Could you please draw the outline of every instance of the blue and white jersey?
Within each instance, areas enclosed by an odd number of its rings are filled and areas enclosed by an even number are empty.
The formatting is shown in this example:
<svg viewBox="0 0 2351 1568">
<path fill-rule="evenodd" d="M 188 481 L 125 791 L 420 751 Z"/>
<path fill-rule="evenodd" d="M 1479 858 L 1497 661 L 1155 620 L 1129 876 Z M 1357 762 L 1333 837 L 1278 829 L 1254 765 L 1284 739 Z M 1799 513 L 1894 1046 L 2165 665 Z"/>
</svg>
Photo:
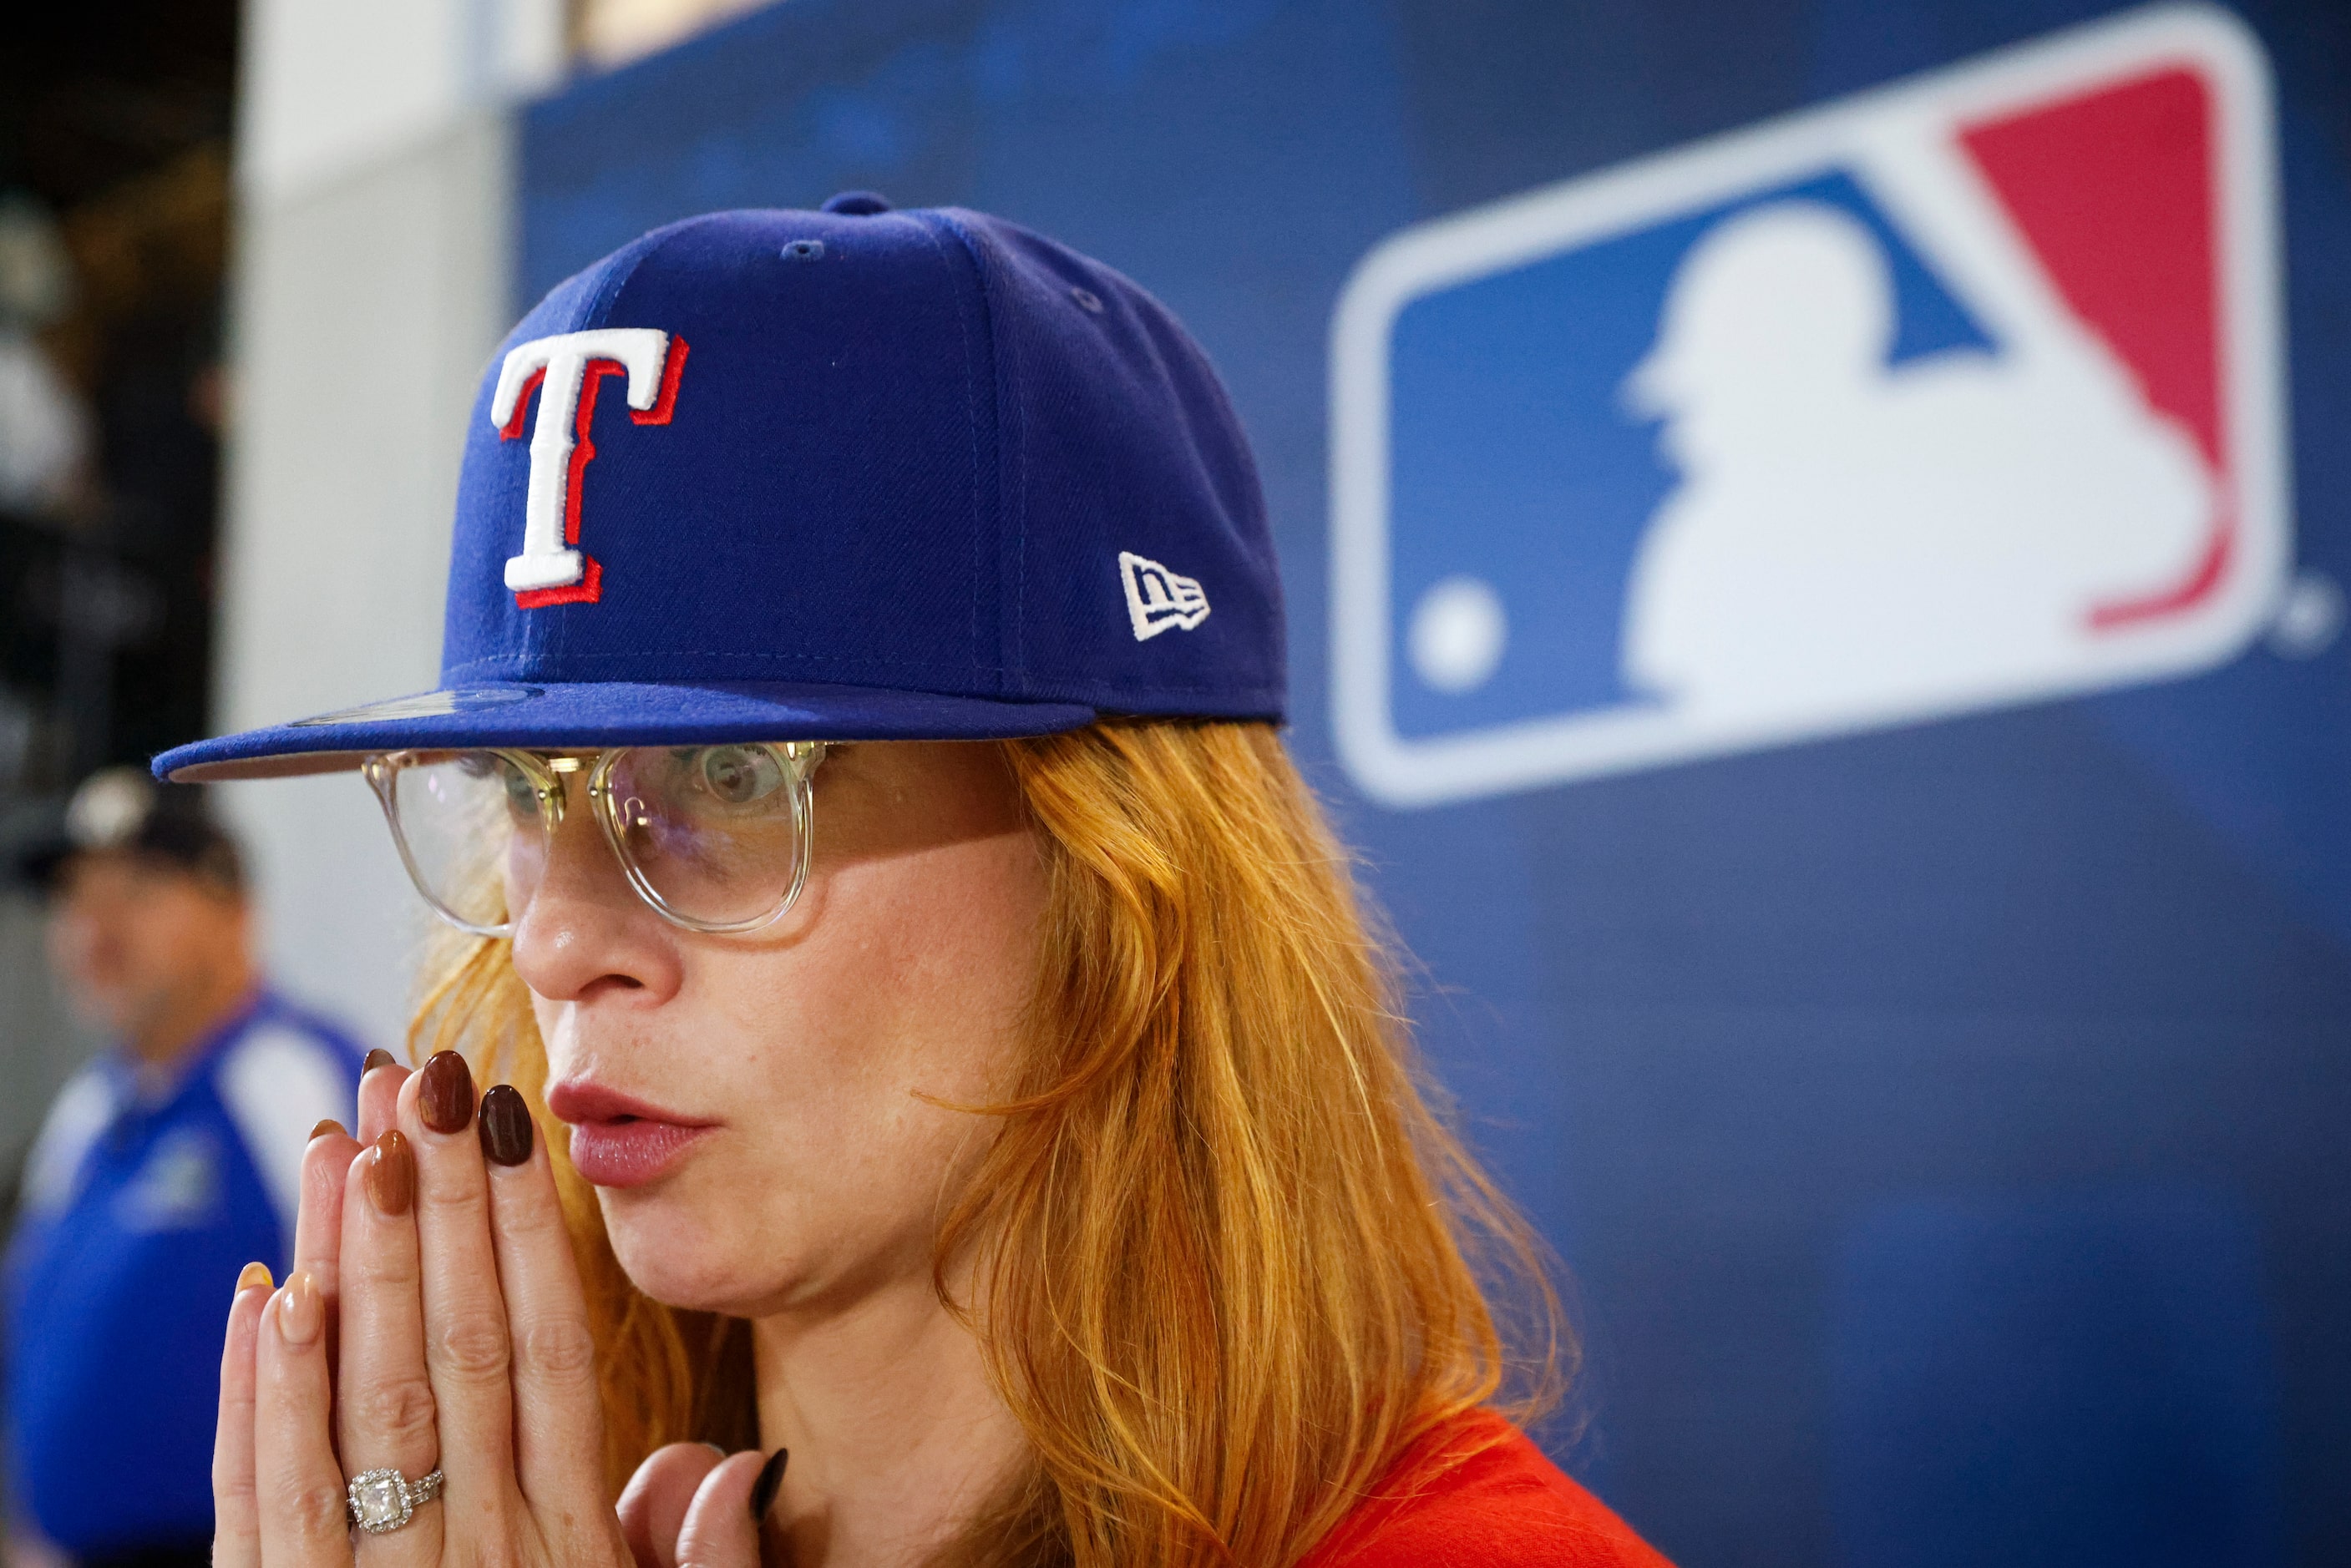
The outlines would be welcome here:
<svg viewBox="0 0 2351 1568">
<path fill-rule="evenodd" d="M 291 1255 L 303 1151 L 318 1120 L 351 1118 L 362 1052 L 343 1032 L 265 992 L 199 1048 L 167 1085 L 158 1085 L 114 1054 L 86 1067 L 58 1095 L 28 1158 L 18 1224 L 5 1261 L 7 1441 L 16 1505 L 68 1552 L 85 1557 L 211 1535 L 210 1462 L 223 1327 L 235 1281 L 244 1263 L 260 1259 L 283 1279 Z"/>
</svg>

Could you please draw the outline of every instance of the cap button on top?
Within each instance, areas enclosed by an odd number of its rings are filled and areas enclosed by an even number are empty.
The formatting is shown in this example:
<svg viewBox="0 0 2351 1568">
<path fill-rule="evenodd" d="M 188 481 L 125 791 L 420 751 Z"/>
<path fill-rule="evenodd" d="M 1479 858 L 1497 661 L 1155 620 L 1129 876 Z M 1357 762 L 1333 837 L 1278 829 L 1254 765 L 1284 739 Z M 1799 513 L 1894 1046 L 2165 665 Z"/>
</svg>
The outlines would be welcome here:
<svg viewBox="0 0 2351 1568">
<path fill-rule="evenodd" d="M 851 191 L 835 194 L 823 203 L 821 210 L 828 213 L 849 215 L 872 215 L 891 211 L 891 203 L 880 194 L 868 191 Z"/>
</svg>

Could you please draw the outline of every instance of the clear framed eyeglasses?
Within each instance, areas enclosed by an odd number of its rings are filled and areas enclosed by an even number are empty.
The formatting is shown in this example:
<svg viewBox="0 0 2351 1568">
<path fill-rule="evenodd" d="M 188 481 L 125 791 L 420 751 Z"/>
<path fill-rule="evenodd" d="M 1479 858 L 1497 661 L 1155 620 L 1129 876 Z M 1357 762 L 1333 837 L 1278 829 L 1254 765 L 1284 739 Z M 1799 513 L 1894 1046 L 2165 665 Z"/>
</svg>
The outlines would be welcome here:
<svg viewBox="0 0 2351 1568">
<path fill-rule="evenodd" d="M 821 742 L 622 747 L 593 753 L 546 753 L 503 749 L 397 752 L 366 757 L 361 769 L 386 814 L 399 854 L 420 893 L 442 919 L 476 936 L 506 937 L 539 885 L 577 780 L 631 886 L 648 905 L 673 925 L 701 933 L 743 933 L 771 926 L 791 908 L 806 881 L 813 835 L 812 775 L 826 753 Z"/>
</svg>

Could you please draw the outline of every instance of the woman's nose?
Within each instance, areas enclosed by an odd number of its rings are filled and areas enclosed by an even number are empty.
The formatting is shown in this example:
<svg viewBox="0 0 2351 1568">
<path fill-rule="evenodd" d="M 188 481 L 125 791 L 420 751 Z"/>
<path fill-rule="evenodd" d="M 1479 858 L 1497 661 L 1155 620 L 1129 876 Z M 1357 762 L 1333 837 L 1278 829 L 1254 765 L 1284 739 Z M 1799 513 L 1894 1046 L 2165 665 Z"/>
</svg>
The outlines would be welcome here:
<svg viewBox="0 0 2351 1568">
<path fill-rule="evenodd" d="M 515 971 L 534 993 L 549 1001 L 590 1002 L 606 998 L 636 1005 L 658 1005 L 674 994 L 682 980 L 682 959 L 674 930 L 636 895 L 584 799 L 576 797 L 549 846 L 541 874 L 517 912 L 511 939 Z"/>
</svg>

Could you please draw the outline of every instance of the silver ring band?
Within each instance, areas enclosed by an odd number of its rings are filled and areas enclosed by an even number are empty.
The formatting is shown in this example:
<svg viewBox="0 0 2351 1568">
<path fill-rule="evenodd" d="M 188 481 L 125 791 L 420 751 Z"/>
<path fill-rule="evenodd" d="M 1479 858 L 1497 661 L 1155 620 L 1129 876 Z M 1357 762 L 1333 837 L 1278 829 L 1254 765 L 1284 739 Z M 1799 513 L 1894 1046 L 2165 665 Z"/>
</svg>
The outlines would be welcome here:
<svg viewBox="0 0 2351 1568">
<path fill-rule="evenodd" d="M 350 1478 L 346 1487 L 350 1524 L 361 1531 L 380 1534 L 398 1530 L 409 1523 L 417 1506 L 438 1498 L 445 1478 L 438 1467 L 413 1482 L 396 1469 L 385 1468 L 369 1470 Z"/>
</svg>

